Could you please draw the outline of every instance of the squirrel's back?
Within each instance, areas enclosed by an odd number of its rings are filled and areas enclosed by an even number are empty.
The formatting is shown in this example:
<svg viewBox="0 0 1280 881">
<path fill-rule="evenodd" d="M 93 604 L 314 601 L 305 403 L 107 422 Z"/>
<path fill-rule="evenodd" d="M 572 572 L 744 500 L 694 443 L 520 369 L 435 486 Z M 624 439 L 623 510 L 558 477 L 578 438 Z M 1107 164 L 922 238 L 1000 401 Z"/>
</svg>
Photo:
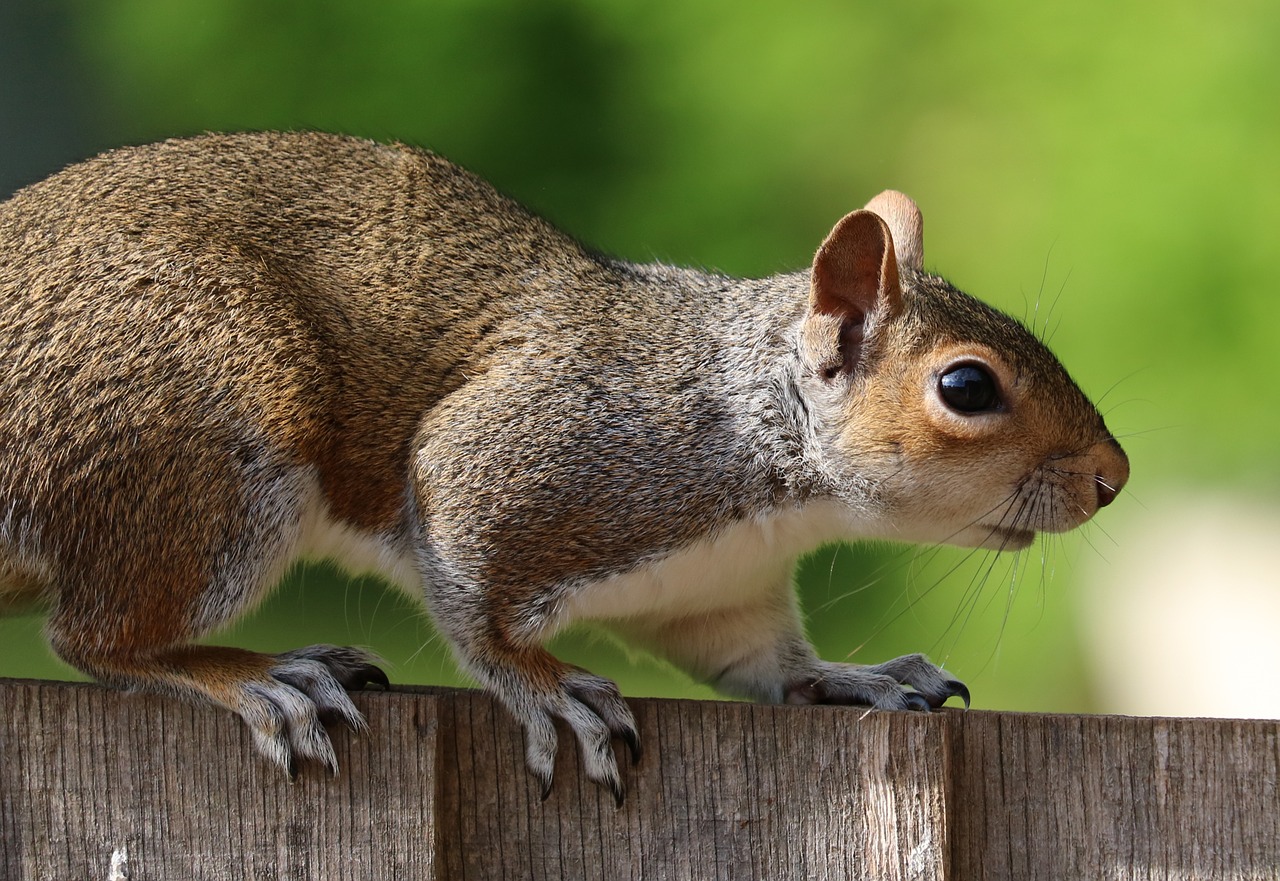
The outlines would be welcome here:
<svg viewBox="0 0 1280 881">
<path fill-rule="evenodd" d="M 538 519 L 552 509 L 589 534 L 557 547 L 547 571 L 568 565 L 563 555 L 579 547 L 581 571 L 622 566 L 636 548 L 656 554 L 770 502 L 781 489 L 739 434 L 767 417 L 771 399 L 755 378 L 763 363 L 786 353 L 784 333 L 805 302 L 805 275 L 757 284 L 748 296 L 729 279 L 671 267 L 630 265 L 597 256 L 467 171 L 427 151 L 320 133 L 206 135 L 113 151 L 67 169 L 0 204 L 0 349 L 9 368 L 0 383 L 0 492 L 14 523 L 29 514 L 59 555 L 74 541 L 72 512 L 91 496 L 104 523 L 94 533 L 169 544 L 147 527 L 156 516 L 206 534 L 193 544 L 209 545 L 252 511 L 293 506 L 304 472 L 317 480 L 326 517 L 364 533 L 390 535 L 406 528 L 414 451 L 443 469 L 482 469 L 464 503 L 506 510 L 517 493 L 527 492 L 501 551 L 531 561 L 549 553 Z M 237 502 L 219 525 L 219 504 L 197 510 L 186 500 L 195 474 L 208 497 Z M 433 421 L 424 417 L 452 394 L 468 400 Z"/>
<path fill-rule="evenodd" d="M 166 447 L 199 432 L 240 446 L 271 442 L 316 466 L 335 514 L 364 526 L 387 523 L 402 507 L 409 442 L 424 410 L 457 388 L 518 330 L 512 317 L 536 313 L 545 320 L 553 286 L 604 299 L 617 287 L 616 270 L 470 173 L 426 151 L 319 133 L 211 135 L 117 150 L 81 163 L 18 193 L 0 208 L 0 342 L 8 369 L 0 379 L 0 406 L 29 414 L 6 422 L 6 450 L 57 449 L 59 459 L 84 459 L 134 440 Z M 26 468 L 15 461 L 0 482 L 21 480 Z"/>
<path fill-rule="evenodd" d="M 422 150 L 319 132 L 208 135 L 110 151 L 24 189 L 0 207 L 0 283 L 13 292 L 5 300 L 34 305 L 51 290 L 68 287 L 67 269 L 75 267 L 79 309 L 102 292 L 124 297 L 138 283 L 175 283 L 174 297 L 211 281 L 242 289 L 257 302 L 311 309 L 308 319 L 327 329 L 338 323 L 349 333 L 384 338 L 400 324 L 414 323 L 424 335 L 444 331 L 471 313 L 536 292 L 538 274 L 554 271 L 579 277 L 598 273 L 601 264 L 571 239 L 494 190 L 489 184 L 442 158 Z"/>
</svg>

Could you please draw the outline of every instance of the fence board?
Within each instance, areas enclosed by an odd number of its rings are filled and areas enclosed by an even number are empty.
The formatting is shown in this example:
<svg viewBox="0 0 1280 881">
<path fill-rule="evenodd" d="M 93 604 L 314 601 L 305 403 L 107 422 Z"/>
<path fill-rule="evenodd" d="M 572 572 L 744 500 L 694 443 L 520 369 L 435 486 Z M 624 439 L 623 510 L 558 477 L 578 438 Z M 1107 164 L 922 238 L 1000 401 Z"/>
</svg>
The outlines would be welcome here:
<svg viewBox="0 0 1280 881">
<path fill-rule="evenodd" d="M 943 878 L 944 841 L 943 719 L 826 708 L 770 707 L 736 703 L 642 700 L 633 703 L 646 753 L 640 765 L 623 769 L 630 789 L 622 810 L 616 810 L 610 795 L 581 777 L 576 749 L 563 729 L 555 786 L 547 803 L 539 804 L 536 784 L 523 772 L 521 736 L 513 723 L 491 701 L 471 693 L 442 697 L 440 795 L 442 874 L 444 878 L 524 879 Z"/>
<path fill-rule="evenodd" d="M 374 734 L 335 741 L 343 774 L 334 780 L 315 772 L 290 785 L 280 772 L 252 755 L 248 733 L 226 713 L 151 696 L 126 695 L 95 686 L 9 681 L 0 690 L 0 879 L 104 879 L 115 865 L 117 877 L 135 879 L 407 878 L 406 870 L 431 863 L 434 852 L 434 789 L 428 784 L 435 765 L 437 730 L 434 701 L 429 696 L 408 694 L 364 704 Z"/>
<path fill-rule="evenodd" d="M 1047 715 L 977 712 L 953 715 L 950 741 L 952 777 L 950 828 L 955 877 L 970 879 L 1084 878 L 1225 879 L 1280 878 L 1280 722 L 1260 720 L 1185 719 Z"/>
<path fill-rule="evenodd" d="M 632 700 L 647 753 L 639 766 L 623 769 L 630 793 L 623 808 L 581 776 L 575 745 L 563 730 L 554 791 L 545 804 L 524 769 L 520 731 L 488 697 L 471 692 L 407 688 L 354 696 L 371 723 L 369 735 L 335 737 L 342 772 L 336 779 L 309 768 L 294 785 L 256 756 L 242 724 L 223 711 L 89 685 L 0 680 L 0 879 L 272 879 L 276 878 L 777 879 L 1280 878 L 1280 722 L 947 712 L 929 714 L 871 713 L 852 707 L 768 707 L 734 703 Z"/>
</svg>

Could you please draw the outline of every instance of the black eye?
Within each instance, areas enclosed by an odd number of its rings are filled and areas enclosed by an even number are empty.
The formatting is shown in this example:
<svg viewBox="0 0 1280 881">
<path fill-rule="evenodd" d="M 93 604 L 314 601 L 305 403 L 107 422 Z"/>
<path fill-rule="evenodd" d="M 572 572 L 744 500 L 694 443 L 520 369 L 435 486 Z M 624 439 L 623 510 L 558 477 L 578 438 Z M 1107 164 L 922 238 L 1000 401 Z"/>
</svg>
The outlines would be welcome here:
<svg viewBox="0 0 1280 881">
<path fill-rule="evenodd" d="M 999 405 L 999 398 L 995 381 L 983 367 L 971 364 L 965 364 L 951 369 L 939 378 L 939 393 L 948 406 L 960 413 L 976 413 L 993 409 Z"/>
</svg>

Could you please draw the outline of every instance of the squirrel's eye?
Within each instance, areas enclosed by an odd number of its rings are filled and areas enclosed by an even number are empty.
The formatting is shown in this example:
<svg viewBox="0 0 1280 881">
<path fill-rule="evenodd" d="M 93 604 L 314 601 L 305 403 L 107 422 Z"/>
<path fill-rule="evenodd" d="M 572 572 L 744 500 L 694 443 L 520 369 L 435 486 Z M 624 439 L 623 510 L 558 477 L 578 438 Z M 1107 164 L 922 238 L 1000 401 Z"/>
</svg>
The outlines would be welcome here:
<svg viewBox="0 0 1280 881">
<path fill-rule="evenodd" d="M 946 404 L 958 412 L 967 414 L 976 413 L 993 409 L 999 405 L 999 397 L 995 381 L 984 368 L 970 363 L 953 368 L 939 378 L 939 393 Z"/>
</svg>

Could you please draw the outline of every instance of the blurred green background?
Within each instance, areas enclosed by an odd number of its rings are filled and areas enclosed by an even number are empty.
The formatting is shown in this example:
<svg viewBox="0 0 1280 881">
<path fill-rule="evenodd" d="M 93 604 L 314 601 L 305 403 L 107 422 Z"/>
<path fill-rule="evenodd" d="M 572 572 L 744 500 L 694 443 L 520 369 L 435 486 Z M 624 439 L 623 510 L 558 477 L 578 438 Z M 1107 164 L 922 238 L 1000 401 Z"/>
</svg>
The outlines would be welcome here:
<svg viewBox="0 0 1280 881">
<path fill-rule="evenodd" d="M 800 580 L 815 639 L 826 657 L 873 661 L 908 651 L 927 650 L 969 684 L 981 708 L 1146 711 L 1107 686 L 1140 675 L 1106 650 L 1148 636 L 1165 646 L 1136 651 L 1209 664 L 1208 633 L 1176 635 L 1143 609 L 1120 611 L 1107 602 L 1148 579 L 1156 605 L 1167 580 L 1187 571 L 1176 556 L 1204 535 L 1196 519 L 1176 531 L 1161 518 L 1172 510 L 1195 513 L 1206 495 L 1228 500 L 1213 511 L 1274 510 L 1280 503 L 1280 417 L 1271 376 L 1280 312 L 1274 279 L 1280 209 L 1280 6 L 1257 1 L 1038 4 L 816 0 L 800 4 L 610 0 L 469 0 L 365 3 L 318 0 L 10 0 L 0 5 L 0 195 L 104 148 L 208 130 L 317 128 L 422 144 L 461 162 L 590 244 L 628 258 L 699 265 L 754 276 L 804 266 L 833 222 L 887 186 L 911 193 L 926 215 L 926 263 L 961 287 L 1048 331 L 1053 347 L 1102 409 L 1134 461 L 1131 489 L 1081 533 L 1051 539 L 1016 557 L 880 546 L 828 548 L 803 563 Z M 322 641 L 366 644 L 384 655 L 396 682 L 459 682 L 447 650 L 411 601 L 366 579 L 349 583 L 324 566 L 302 568 L 259 612 L 217 640 L 271 650 Z M 557 652 L 618 680 L 628 694 L 709 695 L 676 673 L 584 633 L 558 639 Z M 0 676 L 72 677 L 42 645 L 39 617 L 0 619 Z M 1198 597 L 1241 583 L 1280 595 L 1267 529 L 1240 548 L 1209 548 L 1245 561 L 1229 580 L 1205 576 Z M 1237 659 L 1230 672 L 1260 695 L 1276 670 Z M 1190 687 L 1157 671 L 1140 688 Z M 1254 715 L 1280 715 L 1280 705 L 1258 701 Z"/>
</svg>

